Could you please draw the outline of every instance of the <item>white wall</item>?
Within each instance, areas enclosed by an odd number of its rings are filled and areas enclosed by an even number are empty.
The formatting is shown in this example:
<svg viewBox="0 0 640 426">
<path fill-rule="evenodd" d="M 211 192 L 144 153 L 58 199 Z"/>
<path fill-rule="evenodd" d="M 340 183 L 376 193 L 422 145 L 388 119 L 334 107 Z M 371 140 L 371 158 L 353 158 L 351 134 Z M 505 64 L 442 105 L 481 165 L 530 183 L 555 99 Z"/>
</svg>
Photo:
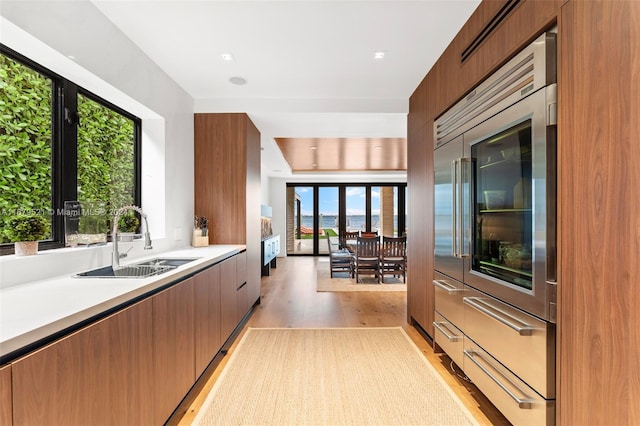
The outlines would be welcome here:
<svg viewBox="0 0 640 426">
<path fill-rule="evenodd" d="M 272 208 L 272 229 L 274 234 L 280 235 L 280 252 L 278 257 L 286 257 L 286 187 L 287 179 L 272 178 L 268 178 L 269 184 L 269 201 Z"/>
<path fill-rule="evenodd" d="M 270 178 L 265 173 L 261 173 L 261 204 L 264 205 L 271 205 L 270 202 Z"/>
<path fill-rule="evenodd" d="M 126 37 L 88 1 L 3 1 L 0 10 L 0 39 L 2 43 L 70 80 L 140 117 L 143 121 L 142 207 L 148 215 L 155 253 L 189 245 L 193 212 L 193 99 Z M 0 286 L 6 286 L 104 265 L 110 262 L 110 246 L 91 248 L 49 250 L 29 259 L 12 256 L 0 256 Z M 135 243 L 129 257 L 152 254 L 141 250 L 142 243 Z"/>
</svg>

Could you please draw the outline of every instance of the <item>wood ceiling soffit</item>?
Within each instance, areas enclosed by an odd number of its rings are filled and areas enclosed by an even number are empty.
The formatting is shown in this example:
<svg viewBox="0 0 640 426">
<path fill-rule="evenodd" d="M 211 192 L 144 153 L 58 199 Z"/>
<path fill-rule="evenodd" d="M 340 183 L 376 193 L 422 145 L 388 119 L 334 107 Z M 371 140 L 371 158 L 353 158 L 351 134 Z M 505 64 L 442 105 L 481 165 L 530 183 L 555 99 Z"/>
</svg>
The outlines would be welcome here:
<svg viewBox="0 0 640 426">
<path fill-rule="evenodd" d="M 406 138 L 274 138 L 278 146 L 293 172 L 327 172 L 350 171 L 407 171 L 407 143 Z"/>
</svg>

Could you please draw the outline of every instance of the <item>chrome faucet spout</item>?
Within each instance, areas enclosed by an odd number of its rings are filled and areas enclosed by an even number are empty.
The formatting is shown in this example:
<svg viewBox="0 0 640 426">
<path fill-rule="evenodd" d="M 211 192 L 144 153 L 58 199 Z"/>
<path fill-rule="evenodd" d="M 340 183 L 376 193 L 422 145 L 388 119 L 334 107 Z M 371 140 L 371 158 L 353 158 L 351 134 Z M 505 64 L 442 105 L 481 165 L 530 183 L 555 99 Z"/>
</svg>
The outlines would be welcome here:
<svg viewBox="0 0 640 426">
<path fill-rule="evenodd" d="M 153 248 L 149 230 L 147 215 L 142 210 L 140 207 L 133 205 L 127 205 L 129 206 L 124 206 L 117 210 L 114 217 L 112 233 L 113 246 L 112 259 L 112 268 L 115 269 L 119 268 L 120 264 L 120 259 L 126 257 L 128 253 L 119 253 L 118 246 L 118 222 L 121 215 L 128 210 L 133 210 L 139 213 L 144 220 L 145 226 L 145 234 L 144 232 L 145 244 L 144 249 L 149 250 Z"/>
</svg>

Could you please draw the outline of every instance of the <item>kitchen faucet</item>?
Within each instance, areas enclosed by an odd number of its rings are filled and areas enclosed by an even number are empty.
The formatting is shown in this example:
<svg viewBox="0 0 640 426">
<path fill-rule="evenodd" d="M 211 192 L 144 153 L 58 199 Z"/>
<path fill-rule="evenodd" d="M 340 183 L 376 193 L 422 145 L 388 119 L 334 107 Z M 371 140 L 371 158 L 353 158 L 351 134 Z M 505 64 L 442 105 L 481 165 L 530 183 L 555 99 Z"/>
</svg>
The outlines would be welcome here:
<svg viewBox="0 0 640 426">
<path fill-rule="evenodd" d="M 118 237 L 117 233 L 118 227 L 118 222 L 121 215 L 128 210 L 133 210 L 139 213 L 144 220 L 145 224 L 145 234 L 144 232 L 145 244 L 144 249 L 149 250 L 153 248 L 149 230 L 147 216 L 140 207 L 133 205 L 128 205 L 122 207 L 116 211 L 113 223 L 112 238 L 113 242 L 112 263 L 112 269 L 116 269 L 120 267 L 120 259 L 126 257 L 128 253 L 119 253 L 118 248 Z"/>
</svg>

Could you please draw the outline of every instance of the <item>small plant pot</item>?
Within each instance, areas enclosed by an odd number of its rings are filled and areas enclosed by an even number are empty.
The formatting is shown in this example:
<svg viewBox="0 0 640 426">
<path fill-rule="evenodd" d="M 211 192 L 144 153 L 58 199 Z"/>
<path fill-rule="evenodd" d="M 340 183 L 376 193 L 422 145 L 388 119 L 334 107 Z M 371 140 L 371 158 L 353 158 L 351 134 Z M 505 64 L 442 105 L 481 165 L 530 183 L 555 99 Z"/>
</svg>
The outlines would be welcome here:
<svg viewBox="0 0 640 426">
<path fill-rule="evenodd" d="M 15 242 L 15 256 L 25 256 L 36 255 L 38 252 L 38 241 L 30 241 L 26 242 Z"/>
</svg>

